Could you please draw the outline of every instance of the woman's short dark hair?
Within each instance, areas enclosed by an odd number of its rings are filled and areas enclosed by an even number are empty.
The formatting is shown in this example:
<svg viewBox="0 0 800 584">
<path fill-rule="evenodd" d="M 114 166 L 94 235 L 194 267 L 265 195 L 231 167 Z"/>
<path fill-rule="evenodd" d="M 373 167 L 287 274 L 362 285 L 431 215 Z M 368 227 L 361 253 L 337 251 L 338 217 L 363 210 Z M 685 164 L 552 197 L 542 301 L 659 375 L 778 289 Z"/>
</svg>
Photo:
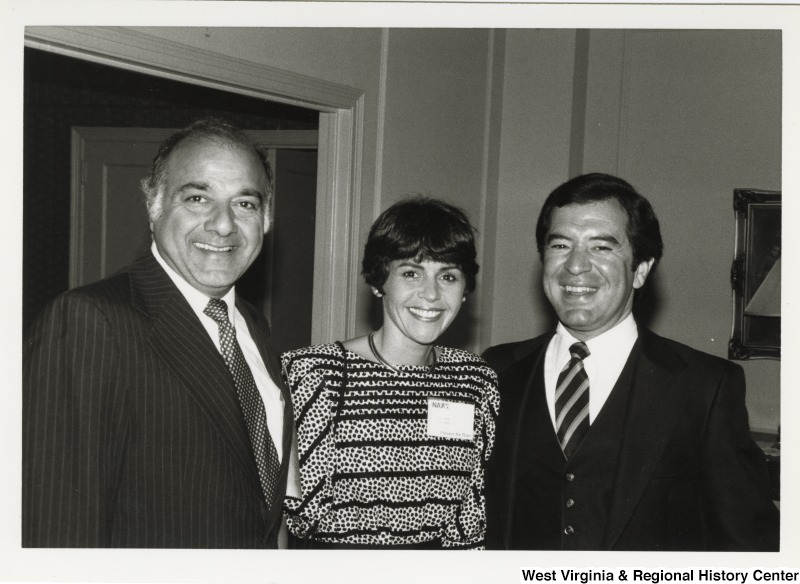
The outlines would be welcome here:
<svg viewBox="0 0 800 584">
<path fill-rule="evenodd" d="M 611 199 L 616 200 L 627 215 L 628 220 L 626 233 L 632 248 L 634 270 L 641 263 L 654 258 L 654 268 L 663 254 L 663 244 L 659 223 L 649 201 L 641 195 L 627 182 L 617 177 L 601 173 L 592 173 L 575 177 L 556 188 L 547 198 L 540 213 L 536 229 L 536 237 L 539 254 L 543 255 L 553 210 L 570 204 L 588 204 Z"/>
<path fill-rule="evenodd" d="M 476 262 L 476 254 L 474 229 L 464 211 L 440 200 L 421 196 L 417 196 L 399 201 L 384 211 L 372 225 L 365 248 L 362 264 L 362 273 L 367 283 L 382 292 L 389 273 L 389 266 L 392 261 L 409 259 L 434 261 L 455 265 L 465 274 L 467 292 L 474 291 L 479 266 Z"/>
</svg>

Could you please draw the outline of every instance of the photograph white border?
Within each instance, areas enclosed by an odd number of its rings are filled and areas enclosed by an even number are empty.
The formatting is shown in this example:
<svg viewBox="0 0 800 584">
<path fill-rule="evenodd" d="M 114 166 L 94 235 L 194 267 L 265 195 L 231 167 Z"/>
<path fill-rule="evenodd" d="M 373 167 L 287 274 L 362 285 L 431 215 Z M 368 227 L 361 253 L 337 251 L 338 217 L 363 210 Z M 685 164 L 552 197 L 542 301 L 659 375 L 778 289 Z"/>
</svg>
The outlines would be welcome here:
<svg viewBox="0 0 800 584">
<path fill-rule="evenodd" d="M 5 1 L 0 9 L 1 69 L 6 80 L 2 94 L 4 203 L 11 230 L 2 259 L 6 306 L 11 306 L 4 343 L 1 468 L 4 472 L 0 495 L 0 582 L 128 582 L 389 583 L 458 582 L 493 583 L 520 582 L 519 568 L 525 566 L 580 568 L 650 567 L 677 570 L 702 567 L 748 570 L 759 567 L 800 571 L 800 522 L 797 469 L 798 425 L 791 422 L 791 413 L 800 411 L 797 392 L 792 388 L 797 377 L 791 358 L 781 363 L 782 409 L 786 422 L 782 427 L 782 451 L 789 457 L 783 466 L 782 552 L 774 554 L 563 552 L 416 552 L 161 550 L 47 550 L 19 548 L 21 440 L 21 311 L 14 309 L 21 305 L 22 129 L 22 57 L 25 26 L 77 25 L 84 26 L 241 26 L 559 28 L 764 29 L 783 30 L 783 166 L 784 218 L 800 217 L 797 206 L 800 114 L 798 87 L 800 72 L 800 10 L 797 5 L 740 5 L 675 3 L 666 5 L 584 3 L 580 4 L 482 3 L 299 2 L 69 1 Z M 796 355 L 798 313 L 790 294 L 784 294 L 783 356 Z M 787 256 L 783 290 L 789 291 L 798 274 L 796 257 Z M 797 250 L 797 229 L 784 230 L 787 250 Z"/>
</svg>

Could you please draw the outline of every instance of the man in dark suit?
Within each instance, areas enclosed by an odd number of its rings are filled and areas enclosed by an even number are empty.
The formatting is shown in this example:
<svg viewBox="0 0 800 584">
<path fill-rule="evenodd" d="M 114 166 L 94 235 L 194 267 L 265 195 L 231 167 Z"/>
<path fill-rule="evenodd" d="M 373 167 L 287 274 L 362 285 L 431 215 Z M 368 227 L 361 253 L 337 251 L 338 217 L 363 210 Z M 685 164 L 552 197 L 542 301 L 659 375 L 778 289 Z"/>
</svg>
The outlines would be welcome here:
<svg viewBox="0 0 800 584">
<path fill-rule="evenodd" d="M 544 203 L 535 232 L 542 262 L 544 291 L 559 319 L 557 330 L 531 340 L 492 347 L 483 356 L 499 373 L 501 404 L 495 447 L 487 476 L 487 547 L 497 549 L 642 550 L 778 550 L 778 512 L 769 497 L 764 455 L 750 438 L 743 371 L 739 366 L 658 336 L 635 322 L 632 313 L 634 295 L 640 290 L 663 253 L 659 224 L 648 201 L 623 180 L 602 173 L 576 177 L 555 189 Z"/>
<path fill-rule="evenodd" d="M 264 315 L 235 294 L 234 284 L 257 256 L 270 223 L 271 175 L 267 161 L 243 132 L 219 120 L 203 119 L 171 136 L 160 147 L 149 178 L 143 182 L 153 238 L 152 249 L 116 275 L 61 295 L 45 309 L 24 342 L 22 546 L 43 547 L 276 548 L 290 457 L 292 412 Z"/>
</svg>

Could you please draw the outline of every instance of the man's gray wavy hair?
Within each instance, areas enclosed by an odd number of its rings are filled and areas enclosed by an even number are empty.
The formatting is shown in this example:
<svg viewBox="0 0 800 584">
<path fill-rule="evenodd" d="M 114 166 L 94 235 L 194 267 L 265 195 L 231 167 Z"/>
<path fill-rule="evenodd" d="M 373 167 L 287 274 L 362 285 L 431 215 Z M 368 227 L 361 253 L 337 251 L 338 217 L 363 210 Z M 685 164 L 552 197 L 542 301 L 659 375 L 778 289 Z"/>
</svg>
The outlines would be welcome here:
<svg viewBox="0 0 800 584">
<path fill-rule="evenodd" d="M 198 120 L 186 127 L 174 133 L 161 144 L 152 164 L 150 175 L 141 180 L 140 186 L 145 195 L 148 213 L 151 223 L 159 218 L 163 211 L 163 203 L 167 178 L 166 173 L 166 164 L 171 154 L 179 144 L 188 139 L 204 139 L 215 140 L 225 144 L 236 145 L 251 149 L 262 163 L 266 177 L 265 194 L 262 203 L 264 210 L 264 232 L 268 229 L 270 222 L 269 212 L 273 194 L 273 173 L 265 152 L 261 149 L 240 129 L 221 119 L 213 117 L 206 117 Z"/>
</svg>

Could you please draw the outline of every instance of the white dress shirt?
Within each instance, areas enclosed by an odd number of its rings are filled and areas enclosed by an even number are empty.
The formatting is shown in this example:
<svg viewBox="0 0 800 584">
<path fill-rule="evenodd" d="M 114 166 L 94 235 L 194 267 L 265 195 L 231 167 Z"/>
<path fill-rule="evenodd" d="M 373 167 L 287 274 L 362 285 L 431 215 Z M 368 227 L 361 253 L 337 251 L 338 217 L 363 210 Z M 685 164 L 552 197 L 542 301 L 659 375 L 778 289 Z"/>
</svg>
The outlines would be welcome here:
<svg viewBox="0 0 800 584">
<path fill-rule="evenodd" d="M 590 423 L 596 419 L 618 379 L 623 368 L 638 337 L 638 332 L 633 315 L 629 315 L 613 328 L 586 342 L 590 355 L 584 361 L 584 368 L 589 379 Z M 558 376 L 571 358 L 569 351 L 570 346 L 579 341 L 570 334 L 560 322 L 555 333 L 547 348 L 544 367 L 546 396 L 551 419 L 555 429 L 555 395 Z"/>
<path fill-rule="evenodd" d="M 282 457 L 284 400 L 282 393 L 269 374 L 244 319 L 235 306 L 235 288 L 232 288 L 222 299 L 227 305 L 229 319 L 236 333 L 236 338 L 251 372 L 265 407 L 268 429 L 280 461 Z M 203 325 L 217 349 L 221 353 L 218 323 L 204 313 L 210 298 L 193 287 L 170 267 L 161 256 L 154 241 L 151 248 L 154 256 L 185 298 Z"/>
</svg>

